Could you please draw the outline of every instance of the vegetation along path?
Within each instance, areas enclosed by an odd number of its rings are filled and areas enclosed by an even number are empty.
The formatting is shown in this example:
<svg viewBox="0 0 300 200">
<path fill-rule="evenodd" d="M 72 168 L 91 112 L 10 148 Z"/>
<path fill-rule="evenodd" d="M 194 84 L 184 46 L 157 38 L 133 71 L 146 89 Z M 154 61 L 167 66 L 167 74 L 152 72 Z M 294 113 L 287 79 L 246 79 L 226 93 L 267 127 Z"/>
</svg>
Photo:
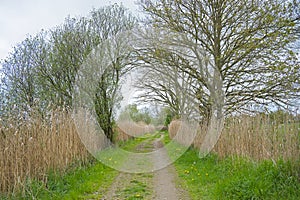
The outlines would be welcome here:
<svg viewBox="0 0 300 200">
<path fill-rule="evenodd" d="M 300 193 L 299 170 L 299 161 L 290 162 L 279 160 L 275 162 L 270 160 L 257 161 L 242 157 L 236 156 L 226 157 L 222 158 L 213 153 L 202 159 L 199 159 L 199 152 L 195 148 L 190 148 L 173 164 L 159 170 L 155 170 L 149 173 L 128 173 L 120 172 L 109 167 L 100 162 L 93 160 L 81 166 L 76 165 L 63 174 L 49 173 L 47 178 L 47 182 L 36 180 L 29 180 L 24 191 L 19 194 L 12 194 L 12 196 L 7 196 L 0 194 L 0 199 L 6 200 L 15 199 L 67 200 L 80 199 L 85 200 L 89 199 L 104 200 L 137 200 L 141 199 L 148 200 L 183 199 L 202 200 L 223 199 L 227 200 L 238 199 L 299 199 Z M 154 169 L 158 166 L 164 166 L 168 160 L 182 145 L 176 144 L 171 146 L 162 144 L 170 144 L 170 139 L 167 134 L 157 133 L 147 135 L 147 137 L 130 140 L 122 144 L 122 149 L 132 152 L 146 153 L 151 152 L 160 152 L 148 159 L 129 159 L 126 157 L 116 159 L 111 157 L 107 158 L 112 162 L 118 161 L 122 166 L 126 164 L 128 168 L 138 165 L 144 167 L 149 166 Z"/>
<path fill-rule="evenodd" d="M 102 198 L 103 200 L 120 199 L 141 199 L 172 200 L 188 200 L 189 198 L 187 192 L 182 189 L 179 184 L 178 177 L 175 169 L 173 165 L 170 165 L 159 170 L 154 170 L 150 173 L 120 173 L 116 178 L 114 182 L 111 186 L 106 192 Z M 169 159 L 169 157 L 166 150 L 164 149 L 162 141 L 164 135 L 156 134 L 148 138 L 138 142 L 138 144 L 133 144 L 128 150 L 133 150 L 140 153 L 146 153 L 156 151 L 159 153 L 152 155 L 152 159 L 147 162 L 143 162 L 143 165 L 151 165 L 153 169 L 157 169 L 164 165 Z M 130 163 L 125 162 L 126 166 Z"/>
</svg>

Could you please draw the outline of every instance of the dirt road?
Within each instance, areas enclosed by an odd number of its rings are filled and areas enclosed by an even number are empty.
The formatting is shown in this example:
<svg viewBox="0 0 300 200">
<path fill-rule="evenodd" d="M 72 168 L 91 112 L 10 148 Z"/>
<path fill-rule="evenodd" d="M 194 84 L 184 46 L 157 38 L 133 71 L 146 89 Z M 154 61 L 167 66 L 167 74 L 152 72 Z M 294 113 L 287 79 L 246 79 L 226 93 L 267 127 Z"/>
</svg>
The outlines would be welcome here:
<svg viewBox="0 0 300 200">
<path fill-rule="evenodd" d="M 190 199 L 187 192 L 180 187 L 178 183 L 178 177 L 175 169 L 173 165 L 170 165 L 166 167 L 155 171 L 151 173 L 140 173 L 136 174 L 132 173 L 126 173 L 120 172 L 116 179 L 109 189 L 108 191 L 101 191 L 105 193 L 102 200 L 131 200 L 136 199 L 153 200 L 188 200 Z M 150 142 L 152 148 L 147 150 L 153 151 L 160 150 L 159 153 L 155 154 L 150 161 L 154 168 L 158 168 L 168 161 L 169 157 L 166 150 L 164 148 L 160 138 Z M 145 148 L 149 147 L 149 145 L 141 144 L 137 146 L 137 150 L 145 151 Z M 149 162 L 144 164 L 149 165 Z"/>
</svg>

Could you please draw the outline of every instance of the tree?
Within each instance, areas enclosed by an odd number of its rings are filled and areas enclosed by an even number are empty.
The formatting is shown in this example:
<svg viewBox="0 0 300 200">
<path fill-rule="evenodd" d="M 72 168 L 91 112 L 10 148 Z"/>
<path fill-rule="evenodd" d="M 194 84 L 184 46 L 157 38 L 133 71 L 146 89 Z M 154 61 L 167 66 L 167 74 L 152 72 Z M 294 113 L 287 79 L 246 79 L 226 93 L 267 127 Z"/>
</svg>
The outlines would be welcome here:
<svg viewBox="0 0 300 200">
<path fill-rule="evenodd" d="M 136 104 L 130 104 L 126 106 L 121 112 L 118 117 L 118 121 L 127 121 L 131 119 L 134 121 L 136 121 L 136 116 L 138 115 L 139 111 Z"/>
<path fill-rule="evenodd" d="M 34 37 L 30 36 L 18 46 L 16 46 L 10 57 L 5 60 L 3 72 L 3 85 L 1 85 L 1 94 L 5 94 L 7 98 L 3 103 L 8 105 L 17 105 L 16 107 L 28 114 L 31 107 L 35 106 L 45 114 L 50 109 L 59 107 L 70 111 L 73 104 L 76 87 L 76 81 L 82 72 L 86 70 L 91 70 L 92 66 L 96 65 L 94 69 L 99 69 L 102 74 L 93 82 L 94 93 L 91 94 L 93 103 L 92 107 L 96 110 L 99 124 L 110 139 L 112 138 L 112 125 L 114 120 L 113 112 L 120 98 L 119 91 L 120 83 L 120 79 L 125 72 L 126 61 L 130 53 L 127 43 L 130 35 L 125 32 L 131 29 L 135 24 L 135 19 L 124 7 L 115 5 L 93 10 L 89 17 L 75 18 L 68 17 L 62 25 L 46 32 L 43 32 Z M 88 62 L 93 62 L 87 68 Z M 91 73 L 89 78 L 93 77 L 94 73 Z M 1 104 L 1 110 L 6 106 Z"/>
<path fill-rule="evenodd" d="M 140 111 L 137 107 L 137 104 L 130 104 L 129 106 L 128 104 L 120 114 L 118 118 L 118 121 L 126 121 L 131 120 L 135 122 L 143 122 L 147 124 L 151 124 L 150 123 L 152 119 L 148 110 L 147 109 L 141 110 Z"/>
<path fill-rule="evenodd" d="M 142 58 L 143 62 L 138 71 L 140 78 L 138 78 L 135 85 L 141 92 L 138 98 L 140 102 L 144 102 L 149 103 L 153 102 L 158 103 L 163 106 L 167 106 L 171 109 L 172 115 L 178 118 L 185 116 L 193 117 L 197 110 L 194 103 L 192 103 L 191 95 L 188 94 L 192 92 L 197 82 L 185 72 L 179 69 L 186 64 L 184 62 L 179 56 L 174 55 L 168 59 L 157 59 L 156 55 L 161 53 L 156 48 L 157 46 L 154 38 L 159 38 L 154 31 L 150 30 L 144 32 L 140 31 L 138 37 L 136 37 L 136 47 L 138 50 L 136 54 L 137 58 L 138 59 Z"/>
<path fill-rule="evenodd" d="M 195 92 L 190 94 L 199 101 L 197 106 L 202 116 L 202 121 L 207 123 L 207 134 L 199 151 L 205 154 L 211 150 L 219 137 L 224 123 L 225 116 L 233 112 L 252 112 L 247 105 L 256 104 L 267 106 L 274 104 L 280 106 L 291 105 L 291 100 L 299 98 L 299 88 L 295 87 L 295 83 L 299 77 L 299 61 L 294 50 L 289 46 L 298 39 L 299 23 L 299 2 L 293 1 L 253 0 L 152 0 L 140 2 L 144 10 L 148 15 L 148 26 L 152 26 L 161 36 L 157 38 L 151 38 L 157 41 L 151 51 L 158 53 L 150 55 L 160 62 L 167 62 L 175 56 L 184 61 L 184 65 L 179 65 L 180 70 L 186 73 L 197 81 Z"/>
<path fill-rule="evenodd" d="M 166 63 L 175 55 L 185 61 L 186 65 L 179 65 L 180 70 L 197 80 L 198 88 L 194 95 L 199 101 L 199 108 L 202 114 L 206 113 L 208 120 L 215 112 L 221 119 L 223 115 L 237 111 L 246 111 L 249 104 L 260 104 L 267 105 L 274 103 L 281 106 L 290 104 L 292 98 L 299 98 L 299 88 L 293 86 L 299 76 L 299 62 L 294 49 L 290 48 L 290 44 L 298 39 L 299 19 L 299 6 L 296 2 L 263 0 L 195 0 L 191 1 L 177 0 L 161 0 L 157 1 L 142 1 L 141 4 L 149 17 L 149 22 L 161 33 L 165 35 L 158 38 L 151 52 L 159 51 L 159 53 L 150 55 L 160 61 L 164 59 Z"/>
<path fill-rule="evenodd" d="M 94 110 L 97 117 L 97 120 L 104 133 L 110 141 L 113 141 L 113 126 L 115 119 L 114 112 L 118 105 L 122 97 L 120 93 L 121 78 L 128 72 L 132 50 L 128 44 L 131 37 L 130 32 L 135 24 L 135 19 L 131 14 L 127 12 L 125 8 L 117 5 L 114 5 L 98 11 L 92 11 L 92 19 L 96 33 L 101 36 L 99 44 L 88 56 L 81 67 L 78 77 L 77 85 L 79 102 L 85 102 L 90 110 Z"/>
<path fill-rule="evenodd" d="M 79 19 L 80 20 L 67 18 L 63 25 L 59 26 L 52 30 L 48 31 L 43 31 L 35 36 L 30 36 L 18 45 L 14 47 L 14 51 L 10 55 L 3 63 L 3 75 L 4 90 L 7 90 L 6 94 L 9 99 L 5 104 L 16 105 L 19 111 L 28 113 L 30 109 L 40 110 L 41 114 L 45 114 L 46 109 L 57 107 L 62 107 L 70 109 L 72 102 L 72 94 L 77 72 L 84 59 L 93 47 L 97 45 L 93 39 L 93 36 L 88 28 L 87 20 L 83 18 Z"/>
<path fill-rule="evenodd" d="M 20 43 L 14 47 L 13 51 L 3 62 L 1 71 L 3 75 L 2 80 L 2 84 L 1 89 L 3 93 L 5 100 L 3 103 L 6 111 L 3 111 L 6 113 L 13 112 L 18 115 L 24 112 L 28 114 L 29 111 L 39 103 L 38 86 L 37 68 L 40 63 L 45 61 L 45 50 L 46 46 L 44 45 L 46 42 L 44 38 L 47 32 L 42 32 L 34 37 L 30 36 Z"/>
<path fill-rule="evenodd" d="M 97 35 L 92 33 L 91 26 L 86 18 L 81 18 L 77 19 L 68 17 L 61 26 L 58 26 L 54 29 L 49 31 L 48 37 L 49 49 L 47 53 L 47 61 L 39 65 L 37 71 L 40 78 L 39 84 L 43 89 L 40 95 L 55 107 L 62 107 L 70 109 L 72 105 L 72 97 L 75 80 L 79 69 L 84 60 L 94 47 L 95 48 L 99 43 L 99 41 L 95 39 Z"/>
</svg>

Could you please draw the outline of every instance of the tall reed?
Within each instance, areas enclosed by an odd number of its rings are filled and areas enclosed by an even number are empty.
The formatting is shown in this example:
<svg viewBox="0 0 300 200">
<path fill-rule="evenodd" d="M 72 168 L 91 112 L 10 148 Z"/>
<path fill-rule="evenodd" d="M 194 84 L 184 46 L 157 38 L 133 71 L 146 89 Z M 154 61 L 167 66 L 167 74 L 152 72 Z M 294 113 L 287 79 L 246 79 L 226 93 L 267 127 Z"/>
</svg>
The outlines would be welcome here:
<svg viewBox="0 0 300 200">
<path fill-rule="evenodd" d="M 294 117 L 290 115 L 273 117 L 263 114 L 259 114 L 254 116 L 249 116 L 245 115 L 236 117 L 227 118 L 223 131 L 217 143 L 214 147 L 213 151 L 223 157 L 225 156 L 236 155 L 249 157 L 257 160 L 270 159 L 274 161 L 279 159 L 290 160 L 300 160 L 300 122 Z M 206 134 L 206 127 L 199 126 L 198 132 L 193 143 L 194 147 L 199 149 Z M 172 122 L 169 126 L 169 135 L 173 139 L 182 123 L 177 120 Z"/>
<path fill-rule="evenodd" d="M 53 111 L 49 120 L 42 120 L 39 116 L 34 116 L 29 120 L 16 121 L 14 120 L 8 120 L 8 127 L 0 126 L 0 183 L 0 193 L 15 192 L 24 192 L 26 185 L 26 181 L 29 179 L 37 179 L 47 182 L 47 173 L 50 170 L 62 171 L 73 162 L 77 160 L 85 161 L 88 159 L 89 155 L 76 132 L 76 128 L 70 115 L 64 112 Z"/>
<path fill-rule="evenodd" d="M 129 139 L 133 137 L 138 137 L 148 133 L 153 133 L 156 129 L 157 128 L 153 125 L 148 125 L 143 122 L 138 122 L 138 123 L 131 121 L 120 121 L 117 123 L 117 127 L 115 129 L 117 136 L 116 135 L 117 140 L 124 141 Z"/>
<path fill-rule="evenodd" d="M 290 116 L 286 116 L 284 120 L 272 119 L 268 116 L 264 115 L 256 115 L 255 117 L 247 116 L 236 117 L 230 118 L 227 122 L 220 138 L 214 149 L 220 156 L 236 155 L 240 155 L 253 158 L 257 160 L 270 159 L 274 161 L 279 159 L 290 160 L 300 160 L 300 123 Z"/>
</svg>

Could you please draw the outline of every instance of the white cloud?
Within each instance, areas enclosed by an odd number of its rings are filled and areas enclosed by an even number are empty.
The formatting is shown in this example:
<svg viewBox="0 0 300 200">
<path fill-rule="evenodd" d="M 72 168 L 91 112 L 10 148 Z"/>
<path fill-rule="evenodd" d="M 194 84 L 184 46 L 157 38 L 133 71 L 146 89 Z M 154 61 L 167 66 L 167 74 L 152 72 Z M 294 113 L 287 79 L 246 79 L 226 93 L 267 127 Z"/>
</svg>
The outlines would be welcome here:
<svg viewBox="0 0 300 200">
<path fill-rule="evenodd" d="M 28 34 L 34 35 L 42 29 L 46 30 L 58 25 L 62 24 L 64 20 L 68 15 L 73 16 L 86 16 L 92 9 L 115 3 L 123 3 L 124 6 L 129 8 L 133 11 L 136 11 L 138 7 L 135 4 L 135 0 L 64 0 L 1 0 L 0 7 L 0 60 L 6 57 L 13 46 L 25 39 Z"/>
</svg>

